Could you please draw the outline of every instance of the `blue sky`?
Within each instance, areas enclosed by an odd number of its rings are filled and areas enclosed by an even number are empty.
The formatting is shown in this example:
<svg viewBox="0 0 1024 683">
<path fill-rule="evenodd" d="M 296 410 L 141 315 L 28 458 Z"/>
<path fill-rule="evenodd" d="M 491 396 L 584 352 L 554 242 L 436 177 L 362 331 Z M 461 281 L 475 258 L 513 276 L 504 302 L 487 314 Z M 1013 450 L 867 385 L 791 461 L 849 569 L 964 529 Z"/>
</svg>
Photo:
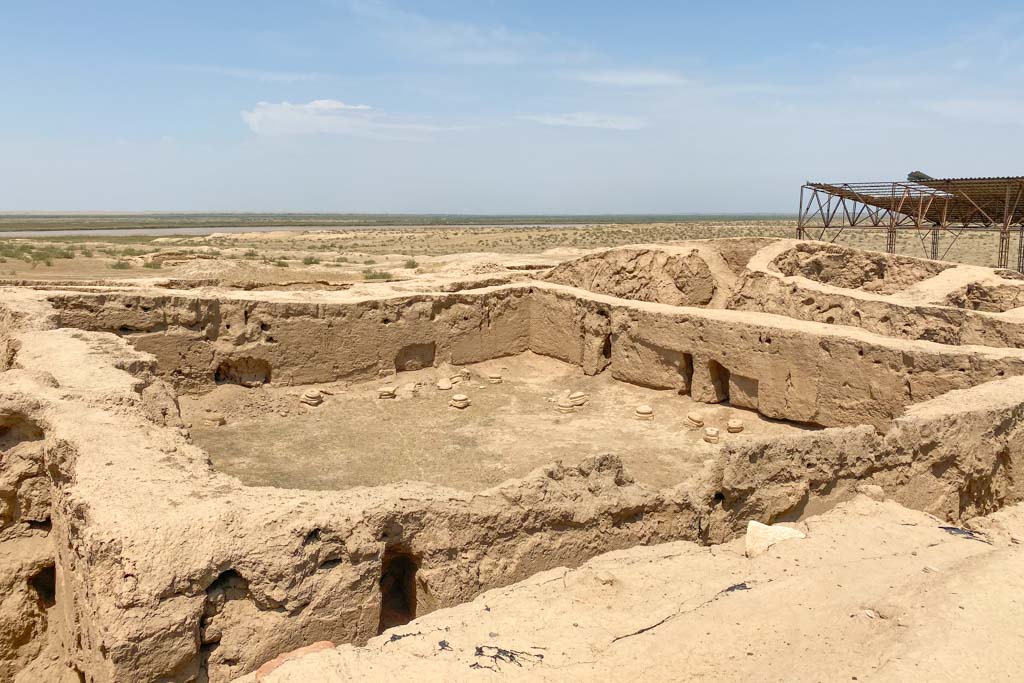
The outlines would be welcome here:
<svg viewBox="0 0 1024 683">
<path fill-rule="evenodd" d="M 400 1 L 388 0 L 165 2 L 0 2 L 0 210 L 122 210 L 521 213 L 794 212 L 800 183 L 806 179 L 871 180 L 897 178 L 916 168 L 935 175 L 1018 175 L 1024 167 L 1024 7 L 1014 2 L 637 2 L 497 0 Z"/>
</svg>

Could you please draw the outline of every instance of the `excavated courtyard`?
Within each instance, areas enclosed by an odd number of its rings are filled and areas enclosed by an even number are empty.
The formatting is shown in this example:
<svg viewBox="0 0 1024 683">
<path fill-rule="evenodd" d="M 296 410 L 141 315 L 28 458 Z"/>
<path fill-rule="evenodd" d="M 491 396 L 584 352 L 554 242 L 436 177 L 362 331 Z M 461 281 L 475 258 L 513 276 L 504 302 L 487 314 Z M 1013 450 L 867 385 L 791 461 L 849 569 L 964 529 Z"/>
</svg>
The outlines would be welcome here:
<svg viewBox="0 0 1024 683">
<path fill-rule="evenodd" d="M 1022 501 L 1024 432 L 1024 279 L 1016 273 L 788 240 L 730 239 L 621 247 L 526 267 L 489 257 L 399 281 L 378 283 L 276 282 L 212 275 L 109 281 L 0 283 L 0 578 L 9 589 L 0 606 L 0 679 L 82 681 L 226 681 L 251 674 L 283 653 L 320 642 L 360 647 L 384 631 L 425 617 L 435 625 L 487 592 L 621 550 L 627 567 L 649 545 L 686 543 L 717 547 L 741 537 L 750 521 L 800 524 L 813 537 L 808 520 L 843 509 L 867 485 L 891 500 L 885 504 L 956 529 Z M 341 649 L 323 662 L 355 677 L 377 670 L 365 650 Z M 458 652 L 431 671 L 449 678 L 480 663 Z M 665 572 L 702 571 L 706 563 L 687 549 L 691 569 L 666 565 Z"/>
<path fill-rule="evenodd" d="M 575 365 L 530 353 L 463 366 L 403 372 L 391 385 L 381 381 L 289 387 L 221 385 L 206 394 L 184 396 L 178 401 L 194 442 L 209 453 L 214 468 L 239 478 L 246 485 L 312 489 L 340 489 L 414 480 L 470 491 L 487 489 L 557 460 L 572 462 L 614 451 L 637 481 L 651 486 L 677 485 L 697 472 L 704 460 L 715 456 L 716 446 L 703 441 L 703 430 L 687 424 L 686 416 L 697 414 L 706 426 L 719 428 L 721 441 L 783 435 L 808 428 L 767 419 L 754 412 L 724 405 L 699 403 L 673 390 L 657 390 L 617 381 L 605 374 L 587 376 Z M 578 391 L 587 395 L 587 403 L 570 413 L 559 412 L 557 402 L 564 394 Z M 471 397 L 469 408 L 453 409 L 449 400 L 459 392 Z M 310 391 L 322 392 L 320 405 L 308 406 L 300 398 Z M 651 420 L 636 419 L 635 408 L 649 405 L 654 412 Z M 395 399 L 379 399 L 381 386 L 395 386 Z M 452 377 L 462 380 L 450 389 L 439 390 L 436 384 Z M 742 433 L 727 433 L 728 421 L 741 419 Z M 492 384 L 487 375 L 500 373 L 501 384 Z"/>
</svg>

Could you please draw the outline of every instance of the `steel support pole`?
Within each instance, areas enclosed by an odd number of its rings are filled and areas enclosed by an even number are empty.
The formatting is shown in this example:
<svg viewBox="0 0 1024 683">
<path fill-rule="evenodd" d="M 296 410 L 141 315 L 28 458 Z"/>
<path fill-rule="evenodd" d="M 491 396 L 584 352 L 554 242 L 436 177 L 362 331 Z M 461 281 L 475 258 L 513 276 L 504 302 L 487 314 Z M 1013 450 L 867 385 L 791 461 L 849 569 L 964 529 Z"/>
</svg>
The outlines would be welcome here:
<svg viewBox="0 0 1024 683">
<path fill-rule="evenodd" d="M 938 260 L 939 256 L 939 244 L 941 229 L 941 227 L 933 224 L 931 232 L 930 257 L 933 260 Z"/>
<path fill-rule="evenodd" d="M 803 200 L 805 187 L 803 185 L 800 190 L 800 201 L 798 213 L 798 217 L 796 235 L 796 240 L 804 240 L 804 230 L 803 226 L 805 210 Z"/>
<path fill-rule="evenodd" d="M 890 188 L 890 194 L 891 198 L 889 214 L 889 224 L 887 228 L 886 241 L 886 253 L 895 254 L 896 236 L 896 210 L 892 207 L 896 207 L 896 199 L 895 194 L 897 185 L 893 183 Z"/>
<path fill-rule="evenodd" d="M 1018 272 L 1024 273 L 1024 224 L 1018 230 L 1018 263 L 1017 268 Z"/>
<path fill-rule="evenodd" d="M 886 252 L 890 254 L 896 254 L 896 239 L 897 231 L 895 227 L 891 226 L 887 228 L 886 241 Z"/>
</svg>

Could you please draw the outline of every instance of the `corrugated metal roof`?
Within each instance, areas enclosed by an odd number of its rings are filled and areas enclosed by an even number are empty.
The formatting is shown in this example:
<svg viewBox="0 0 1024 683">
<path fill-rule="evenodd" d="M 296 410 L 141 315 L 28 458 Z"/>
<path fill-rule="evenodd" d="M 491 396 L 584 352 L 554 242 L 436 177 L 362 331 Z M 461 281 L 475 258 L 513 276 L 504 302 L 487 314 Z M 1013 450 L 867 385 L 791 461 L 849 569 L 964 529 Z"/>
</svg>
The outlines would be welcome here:
<svg viewBox="0 0 1024 683">
<path fill-rule="evenodd" d="M 980 181 L 1020 181 L 1024 180 L 1024 176 L 996 176 L 994 177 L 972 177 L 950 178 L 935 178 L 924 182 L 930 183 L 941 182 Z M 817 185 L 877 185 L 894 183 L 907 184 L 916 184 L 923 181 L 891 180 L 881 181 L 835 182 L 807 181 L 806 184 Z"/>
<path fill-rule="evenodd" d="M 842 200 L 858 202 L 932 224 L 991 225 L 1020 225 L 1024 220 L 1024 176 L 951 178 L 904 181 L 830 183 L 807 183 L 807 187 L 823 191 Z"/>
</svg>

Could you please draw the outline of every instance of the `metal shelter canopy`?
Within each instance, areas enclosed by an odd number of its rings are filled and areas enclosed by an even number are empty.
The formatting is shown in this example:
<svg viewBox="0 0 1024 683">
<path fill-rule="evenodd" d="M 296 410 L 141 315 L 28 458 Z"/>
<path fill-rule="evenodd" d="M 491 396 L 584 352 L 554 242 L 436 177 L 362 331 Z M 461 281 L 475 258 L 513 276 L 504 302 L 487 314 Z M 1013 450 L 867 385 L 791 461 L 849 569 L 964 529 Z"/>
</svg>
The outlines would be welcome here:
<svg viewBox="0 0 1024 683">
<path fill-rule="evenodd" d="M 926 252 L 932 258 L 939 258 L 939 237 L 944 231 L 953 237 L 942 256 L 964 231 L 996 231 L 1000 234 L 998 267 L 1007 267 L 1011 228 L 1019 234 L 1018 270 L 1024 271 L 1024 176 L 1002 177 L 934 179 L 915 171 L 904 181 L 837 183 L 809 182 L 802 186 L 797 234 L 800 239 L 817 234 L 815 239 L 823 239 L 830 229 L 836 229 L 832 242 L 846 229 L 887 229 L 887 251 L 894 252 L 897 230 L 910 229 L 916 230 Z M 930 236 L 930 249 L 925 246 Z"/>
</svg>

